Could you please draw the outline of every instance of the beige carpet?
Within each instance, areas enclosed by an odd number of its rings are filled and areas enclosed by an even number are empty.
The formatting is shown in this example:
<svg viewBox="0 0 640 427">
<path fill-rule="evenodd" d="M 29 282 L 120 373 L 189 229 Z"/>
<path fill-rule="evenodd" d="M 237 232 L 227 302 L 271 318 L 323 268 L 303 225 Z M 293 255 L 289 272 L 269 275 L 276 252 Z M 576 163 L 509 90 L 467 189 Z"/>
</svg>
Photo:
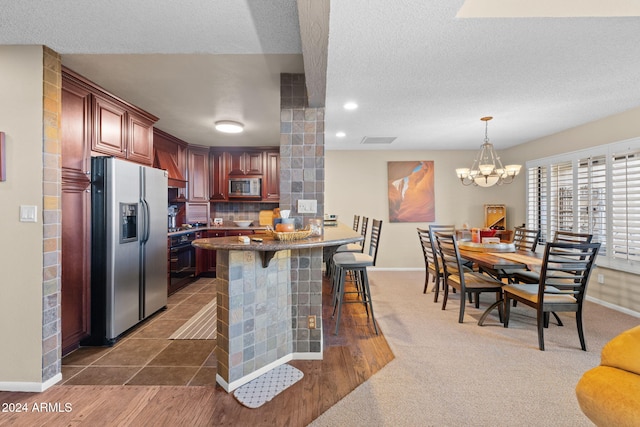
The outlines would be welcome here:
<svg viewBox="0 0 640 427">
<path fill-rule="evenodd" d="M 379 372 L 315 420 L 310 426 L 512 426 L 592 426 L 591 422 L 580 411 L 573 389 L 583 372 L 599 364 L 601 349 L 606 342 L 622 331 L 640 324 L 639 319 L 587 302 L 584 317 L 587 352 L 580 351 L 574 315 L 560 314 L 565 326 L 559 327 L 553 323 L 545 333 L 545 352 L 538 349 L 534 310 L 526 307 L 513 307 L 509 329 L 497 323 L 497 315 L 489 316 L 484 327 L 479 327 L 476 322 L 493 296 L 488 294 L 478 310 L 468 304 L 464 324 L 457 324 L 459 302 L 457 293 L 452 295 L 446 311 L 441 311 L 441 303 L 433 304 L 433 293 L 422 294 L 424 276 L 422 272 L 393 272 L 375 271 L 369 274 L 376 318 L 396 357 Z"/>
<path fill-rule="evenodd" d="M 217 314 L 216 297 L 204 307 L 168 338 L 170 339 L 199 340 L 211 340 L 216 339 Z"/>
</svg>

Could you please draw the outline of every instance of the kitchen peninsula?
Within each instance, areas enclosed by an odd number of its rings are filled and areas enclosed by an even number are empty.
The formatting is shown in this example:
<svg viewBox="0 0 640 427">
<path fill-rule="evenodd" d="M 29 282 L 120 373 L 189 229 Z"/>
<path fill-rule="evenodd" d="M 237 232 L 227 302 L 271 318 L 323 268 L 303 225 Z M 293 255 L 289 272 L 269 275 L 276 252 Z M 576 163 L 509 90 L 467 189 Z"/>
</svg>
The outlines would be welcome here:
<svg viewBox="0 0 640 427">
<path fill-rule="evenodd" d="M 320 257 L 304 256 L 312 251 L 323 251 L 328 257 L 339 245 L 362 241 L 362 236 L 347 226 L 341 224 L 331 227 L 325 227 L 323 235 L 294 241 L 279 241 L 261 234 L 262 241 L 239 242 L 238 237 L 228 237 L 197 239 L 192 244 L 198 248 L 218 251 L 216 268 L 218 284 L 217 307 L 217 382 L 229 392 L 287 361 L 299 359 L 322 360 L 322 289 L 313 289 L 301 284 L 304 272 L 308 271 L 312 274 L 322 274 L 320 265 L 307 270 L 295 269 L 292 274 L 292 262 L 303 263 L 308 259 L 321 259 Z M 309 310 L 318 306 L 320 310 Z"/>
</svg>

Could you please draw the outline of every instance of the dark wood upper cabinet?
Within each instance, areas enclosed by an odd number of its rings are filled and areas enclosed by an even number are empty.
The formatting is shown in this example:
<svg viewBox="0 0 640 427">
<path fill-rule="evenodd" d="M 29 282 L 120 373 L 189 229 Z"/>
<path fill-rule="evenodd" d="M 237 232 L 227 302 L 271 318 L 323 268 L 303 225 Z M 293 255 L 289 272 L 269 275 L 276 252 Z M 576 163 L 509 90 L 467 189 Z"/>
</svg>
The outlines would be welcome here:
<svg viewBox="0 0 640 427">
<path fill-rule="evenodd" d="M 153 122 L 147 118 L 134 113 L 128 113 L 128 130 L 129 136 L 127 148 L 127 157 L 129 160 L 144 164 L 151 165 L 153 164 Z"/>
<path fill-rule="evenodd" d="M 229 151 L 230 157 L 228 176 L 248 175 L 261 175 L 263 172 L 263 155 L 262 151 Z"/>
<path fill-rule="evenodd" d="M 117 157 L 126 158 L 126 131 L 127 121 L 125 108 L 106 98 L 95 94 L 93 103 L 95 136 L 92 142 L 92 150 L 108 155 L 112 155 Z"/>
<path fill-rule="evenodd" d="M 94 95 L 94 121 L 95 137 L 92 143 L 92 150 L 98 153 L 115 156 L 146 165 L 153 165 L 153 125 L 155 120 L 134 111 L 130 111 L 125 105 L 100 95 Z"/>
</svg>

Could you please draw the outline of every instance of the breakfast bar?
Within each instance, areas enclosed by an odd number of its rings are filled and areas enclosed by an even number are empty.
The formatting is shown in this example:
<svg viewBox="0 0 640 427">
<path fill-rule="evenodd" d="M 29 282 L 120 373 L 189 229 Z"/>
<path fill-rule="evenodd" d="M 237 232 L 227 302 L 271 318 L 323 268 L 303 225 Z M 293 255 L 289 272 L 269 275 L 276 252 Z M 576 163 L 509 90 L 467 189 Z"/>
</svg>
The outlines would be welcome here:
<svg viewBox="0 0 640 427">
<path fill-rule="evenodd" d="M 200 249 L 216 250 L 216 275 L 218 284 L 217 303 L 217 381 L 228 393 L 289 360 L 321 360 L 323 351 L 322 324 L 322 266 L 323 256 L 329 256 L 339 245 L 363 241 L 362 235 L 344 224 L 325 228 L 321 236 L 313 236 L 298 240 L 276 240 L 273 236 L 257 234 L 245 244 L 236 237 L 228 237 L 197 239 L 192 244 Z"/>
</svg>

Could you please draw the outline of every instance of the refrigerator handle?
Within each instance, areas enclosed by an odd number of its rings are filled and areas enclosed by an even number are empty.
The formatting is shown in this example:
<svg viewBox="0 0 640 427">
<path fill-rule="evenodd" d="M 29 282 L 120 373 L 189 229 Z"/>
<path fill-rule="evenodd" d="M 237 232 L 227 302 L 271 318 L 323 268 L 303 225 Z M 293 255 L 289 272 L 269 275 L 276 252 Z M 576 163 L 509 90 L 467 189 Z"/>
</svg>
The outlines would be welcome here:
<svg viewBox="0 0 640 427">
<path fill-rule="evenodd" d="M 150 209 L 148 203 L 145 199 L 141 199 L 141 203 L 143 208 L 143 228 L 142 237 L 141 241 L 144 243 L 148 241 L 150 233 L 150 223 L 149 225 L 150 217 Z"/>
</svg>

